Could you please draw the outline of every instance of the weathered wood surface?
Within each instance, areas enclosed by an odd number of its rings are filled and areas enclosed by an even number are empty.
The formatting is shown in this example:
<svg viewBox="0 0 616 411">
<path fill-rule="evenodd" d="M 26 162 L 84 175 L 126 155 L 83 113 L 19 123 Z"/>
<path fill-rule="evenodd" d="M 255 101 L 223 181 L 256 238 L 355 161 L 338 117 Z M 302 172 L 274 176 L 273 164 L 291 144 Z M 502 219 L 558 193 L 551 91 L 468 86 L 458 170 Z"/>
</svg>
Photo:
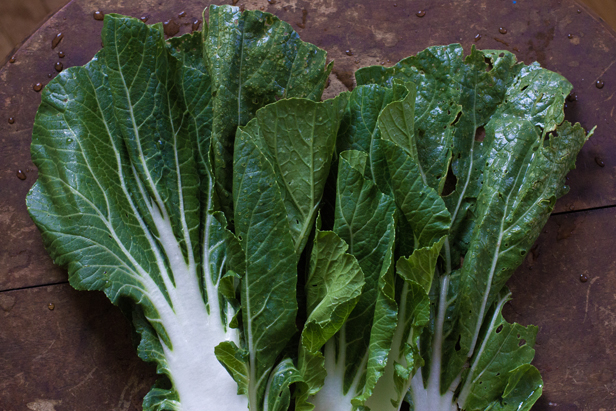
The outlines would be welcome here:
<svg viewBox="0 0 616 411">
<path fill-rule="evenodd" d="M 616 176 L 616 36 L 574 1 L 460 1 L 454 6 L 446 0 L 345 2 L 329 0 L 238 1 L 248 9 L 262 8 L 293 24 L 303 38 L 327 50 L 336 64 L 326 96 L 354 87 L 352 73 L 359 67 L 370 64 L 391 64 L 430 45 L 461 42 L 468 51 L 473 44 L 479 48 L 510 49 L 526 62 L 539 61 L 543 66 L 563 74 L 573 83 L 577 101 L 568 102 L 567 119 L 581 122 L 586 129 L 598 124 L 598 130 L 579 155 L 576 169 L 569 174 L 570 193 L 557 203 L 557 208 L 535 250 L 511 282 L 515 297 L 507 312 L 507 319 L 540 326 L 536 363 L 546 380 L 545 395 L 535 410 L 616 410 L 615 384 L 616 362 L 611 345 L 616 327 L 616 207 Z M 54 265 L 42 247 L 40 236 L 26 212 L 24 197 L 37 176 L 29 155 L 31 129 L 41 95 L 31 89 L 36 82 L 47 83 L 58 60 L 66 67 L 85 64 L 100 47 L 101 22 L 91 18 L 94 10 L 149 17 L 148 24 L 172 18 L 182 25 L 180 34 L 187 32 L 209 2 L 134 0 L 74 0 L 45 23 L 16 53 L 16 60 L 0 70 L 0 262 L 0 410 L 140 410 L 139 399 L 153 380 L 153 368 L 138 361 L 131 343 L 128 321 L 99 294 L 72 291 L 66 284 L 66 272 Z M 51 50 L 51 39 L 61 31 L 65 36 L 57 48 Z M 606 85 L 598 90 L 593 82 L 601 77 Z M 16 178 L 19 169 L 27 175 L 26 181 Z M 581 273 L 590 277 L 586 284 L 578 281 Z M 414 14 L 425 8 L 427 14 L 421 19 Z M 49 302 L 56 304 L 53 312 L 46 309 Z M 56 52 L 63 51 L 67 56 L 61 60 Z M 499 34 L 499 27 L 506 27 L 507 34 Z"/>
<path fill-rule="evenodd" d="M 37 29 L 41 22 L 45 20 L 45 17 L 55 12 L 66 4 L 68 0 L 2 0 L 1 4 L 0 21 L 0 62 L 4 63 L 6 55 L 10 58 L 9 53 L 33 32 Z"/>
<path fill-rule="evenodd" d="M 12 411 L 93 410 L 111 410 L 124 411 L 141 409 L 141 401 L 155 380 L 155 371 L 153 367 L 140 361 L 136 354 L 131 337 L 131 327 L 119 310 L 110 304 L 104 294 L 97 292 L 80 292 L 65 284 L 4 292 L 0 293 L 0 396 L 0 411 Z"/>
<path fill-rule="evenodd" d="M 534 363 L 542 373 L 545 385 L 544 396 L 533 410 L 584 411 L 616 411 L 616 207 L 605 209 L 570 213 L 552 216 L 526 260 L 509 281 L 509 286 L 513 293 L 513 299 L 505 306 L 504 315 L 510 321 L 538 325 L 539 331 L 535 347 L 536 355 Z M 581 276 L 585 276 L 586 283 L 581 281 Z"/>
</svg>

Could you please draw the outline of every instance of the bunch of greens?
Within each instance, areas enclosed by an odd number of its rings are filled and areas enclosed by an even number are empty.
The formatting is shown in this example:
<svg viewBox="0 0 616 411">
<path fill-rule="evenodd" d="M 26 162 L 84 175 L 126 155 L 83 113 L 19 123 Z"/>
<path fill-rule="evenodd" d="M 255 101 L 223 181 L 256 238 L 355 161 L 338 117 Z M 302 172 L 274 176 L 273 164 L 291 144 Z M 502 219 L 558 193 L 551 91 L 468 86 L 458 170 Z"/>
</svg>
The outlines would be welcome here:
<svg viewBox="0 0 616 411">
<path fill-rule="evenodd" d="M 358 410 L 399 410 L 405 400 L 415 410 L 528 410 L 541 394 L 541 377 L 531 364 L 536 328 L 507 323 L 500 313 L 510 294 L 504 285 L 540 233 L 558 197 L 566 192 L 564 179 L 587 136 L 582 127 L 563 122 L 563 103 L 572 86 L 563 78 L 536 65 L 524 66 L 509 52 L 473 50 L 465 59 L 460 45 L 432 47 L 389 68 L 367 67 L 356 72 L 357 89 L 319 103 L 331 67 L 323 50 L 302 41 L 289 25 L 266 13 L 211 6 L 204 31 L 165 41 L 161 25 L 148 26 L 135 19 L 107 14 L 102 35 L 105 46 L 87 65 L 66 70 L 46 86 L 34 126 L 32 156 L 40 174 L 27 199 L 28 208 L 55 263 L 68 268 L 70 284 L 80 290 L 101 290 L 116 304 L 127 301 L 135 328 L 140 334 L 139 357 L 156 363 L 162 377 L 143 400 L 145 410 Z"/>
</svg>

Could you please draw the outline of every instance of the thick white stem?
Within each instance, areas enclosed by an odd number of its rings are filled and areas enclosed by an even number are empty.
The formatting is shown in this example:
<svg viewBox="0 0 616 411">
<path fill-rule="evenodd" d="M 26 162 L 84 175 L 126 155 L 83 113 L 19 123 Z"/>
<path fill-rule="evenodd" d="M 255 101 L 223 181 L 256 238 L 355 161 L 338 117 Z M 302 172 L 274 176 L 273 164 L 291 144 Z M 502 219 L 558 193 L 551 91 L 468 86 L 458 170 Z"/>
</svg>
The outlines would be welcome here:
<svg viewBox="0 0 616 411">
<path fill-rule="evenodd" d="M 387 363 L 382 376 L 378 381 L 374 389 L 372 396 L 366 401 L 366 405 L 372 410 L 387 411 L 399 411 L 404 396 L 409 387 L 403 388 L 400 394 L 398 393 L 394 384 L 393 385 L 395 368 L 394 364 L 397 362 L 403 366 L 407 366 L 406 360 L 400 350 L 402 343 L 406 318 L 404 314 L 406 310 L 408 287 L 408 283 L 405 282 L 403 286 L 398 316 L 398 321 Z M 411 334 L 409 341 L 413 338 Z M 398 403 L 398 406 L 393 405 Z M 410 380 L 408 384 L 410 387 Z"/>
<path fill-rule="evenodd" d="M 415 411 L 457 411 L 457 406 L 453 399 L 455 390 L 460 381 L 460 377 L 457 378 L 445 394 L 441 394 L 440 378 L 441 374 L 442 362 L 443 328 L 444 329 L 445 316 L 448 305 L 447 296 L 450 276 L 446 274 L 441 277 L 439 302 L 435 327 L 435 331 L 432 343 L 432 353 L 430 370 L 430 374 L 427 382 L 427 386 L 424 386 L 421 369 L 416 373 L 411 382 L 411 394 L 413 401 Z"/>
<path fill-rule="evenodd" d="M 336 356 L 336 341 L 332 338 L 326 343 L 324 348 L 325 366 L 327 374 L 323 388 L 314 396 L 308 401 L 315 405 L 314 411 L 351 411 L 355 408 L 350 402 L 357 394 L 360 378 L 366 366 L 368 356 L 367 352 L 358 367 L 358 371 L 353 380 L 347 392 L 344 394 L 344 384 L 346 357 L 346 339 L 345 326 L 340 331 L 338 342 L 339 352 Z"/>
<path fill-rule="evenodd" d="M 244 396 L 237 395 L 237 384 L 215 357 L 214 348 L 226 339 L 238 343 L 239 337 L 236 330 L 227 330 L 220 317 L 217 293 L 212 284 L 206 283 L 208 294 L 211 309 L 209 314 L 201 294 L 195 263 L 186 263 L 179 244 L 176 240 L 167 216 L 161 215 L 157 207 L 152 207 L 152 216 L 158 232 L 160 240 L 174 275 L 175 285 L 167 290 L 172 304 L 172 310 L 157 306 L 163 324 L 173 347 L 168 347 L 161 341 L 173 384 L 179 395 L 181 411 L 201 411 L 205 409 L 215 409 L 219 411 L 240 411 L 248 408 L 248 399 Z M 214 380 L 215 384 L 207 383 Z"/>
</svg>

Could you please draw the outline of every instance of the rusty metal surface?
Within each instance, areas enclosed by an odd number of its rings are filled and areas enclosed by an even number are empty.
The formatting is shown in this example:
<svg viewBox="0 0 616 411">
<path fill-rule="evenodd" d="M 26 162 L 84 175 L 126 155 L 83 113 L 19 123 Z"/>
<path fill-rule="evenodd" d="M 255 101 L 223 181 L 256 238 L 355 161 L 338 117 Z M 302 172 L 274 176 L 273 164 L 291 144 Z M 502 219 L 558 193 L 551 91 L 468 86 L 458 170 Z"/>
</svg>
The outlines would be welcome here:
<svg viewBox="0 0 616 411">
<path fill-rule="evenodd" d="M 616 324 L 615 289 L 616 208 L 580 212 L 576 210 L 616 206 L 616 36 L 574 1 L 540 0 L 493 0 L 452 2 L 443 0 L 336 1 L 332 0 L 240 1 L 236 5 L 267 10 L 290 22 L 303 38 L 325 49 L 336 63 L 326 97 L 354 87 L 353 71 L 362 66 L 382 63 L 388 66 L 431 45 L 461 42 L 468 51 L 472 45 L 486 49 L 509 49 L 527 63 L 538 60 L 543 66 L 563 74 L 573 83 L 577 101 L 569 101 L 565 115 L 588 129 L 596 124 L 600 127 L 578 157 L 577 169 L 569 174 L 570 193 L 557 203 L 557 212 L 566 214 L 551 217 L 547 232 L 540 238 L 531 269 L 528 260 L 511 283 L 515 296 L 507 317 L 525 324 L 534 323 L 541 327 L 537 350 L 537 363 L 546 381 L 546 394 L 534 410 L 616 410 L 613 382 L 616 363 L 608 343 Z M 31 88 L 38 82 L 46 85 L 58 60 L 66 67 L 85 64 L 100 47 L 101 22 L 93 19 L 93 11 L 114 12 L 148 18 L 148 24 L 173 18 L 186 33 L 209 2 L 137 0 L 73 0 L 32 35 L 16 53 L 15 61 L 0 68 L 0 286 L 0 303 L 9 296 L 28 309 L 0 310 L 0 345 L 13 344 L 11 356 L 0 350 L 0 375 L 7 376 L 0 383 L 0 410 L 42 409 L 27 405 L 43 396 L 57 402 L 49 410 L 101 409 L 138 410 L 137 401 L 122 399 L 136 379 L 151 382 L 151 369 L 139 362 L 129 341 L 128 327 L 118 310 L 100 296 L 69 291 L 67 285 L 45 286 L 66 281 L 66 272 L 53 265 L 25 208 L 24 197 L 37 176 L 29 156 L 30 134 L 40 95 Z M 40 313 L 38 307 L 47 303 L 40 295 L 61 296 L 71 310 Z M 576 227 L 569 238 L 558 229 L 574 222 Z M 87 377 L 93 368 L 79 363 L 102 364 L 95 372 L 97 378 Z M 116 341 L 107 341 L 100 336 L 113 328 Z M 53 51 L 51 41 L 60 32 L 65 36 Z M 61 391 L 75 381 L 83 381 L 78 390 Z M 591 278 L 583 285 L 576 278 L 584 272 Z M 99 331 L 89 337 L 94 317 Z M 40 345 L 30 341 L 32 332 L 40 336 Z M 595 81 L 600 78 L 606 83 L 602 89 L 595 88 Z M 88 341 L 88 351 L 79 346 L 79 341 Z M 27 176 L 24 181 L 17 177 L 19 169 Z M 18 362 L 11 357 L 17 350 L 21 353 Z M 418 10 L 426 10 L 424 18 L 416 17 Z M 47 355 L 42 353 L 55 340 Z M 106 407 L 88 404 L 111 404 Z"/>
</svg>

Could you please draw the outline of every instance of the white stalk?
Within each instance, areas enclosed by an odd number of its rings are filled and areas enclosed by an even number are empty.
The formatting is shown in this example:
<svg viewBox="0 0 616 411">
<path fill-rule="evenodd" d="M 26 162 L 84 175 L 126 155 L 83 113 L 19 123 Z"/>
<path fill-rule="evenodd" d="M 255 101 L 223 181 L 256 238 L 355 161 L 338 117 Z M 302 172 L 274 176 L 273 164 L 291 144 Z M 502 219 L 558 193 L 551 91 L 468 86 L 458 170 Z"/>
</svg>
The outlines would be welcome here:
<svg viewBox="0 0 616 411">
<path fill-rule="evenodd" d="M 308 400 L 315 405 L 314 411 L 352 411 L 355 407 L 351 404 L 351 400 L 358 394 L 359 383 L 368 358 L 368 353 L 365 354 L 359 366 L 356 374 L 351 385 L 345 394 L 343 390 L 344 386 L 346 355 L 346 338 L 345 327 L 343 327 L 340 332 L 338 344 L 339 348 L 338 356 L 336 356 L 336 344 L 335 339 L 331 339 L 326 343 L 324 348 L 325 366 L 327 374 L 323 388 L 314 396 Z"/>
<path fill-rule="evenodd" d="M 379 379 L 375 387 L 372 395 L 366 402 L 366 406 L 372 410 L 387 411 L 399 411 L 403 402 L 403 398 L 410 385 L 410 381 L 405 386 L 399 394 L 393 382 L 395 369 L 394 366 L 396 362 L 407 368 L 408 365 L 401 351 L 404 329 L 406 318 L 404 314 L 406 310 L 408 287 L 408 283 L 404 282 L 399 309 L 398 321 L 388 358 L 383 374 Z M 411 332 L 407 340 L 408 344 L 412 343 L 413 336 Z M 392 401 L 399 405 L 395 407 Z"/>
<path fill-rule="evenodd" d="M 159 310 L 160 318 L 173 347 L 168 347 L 161 341 L 173 384 L 180 397 L 180 410 L 185 411 L 202 411 L 204 407 L 224 411 L 236 411 L 249 408 L 246 396 L 237 395 L 237 384 L 218 361 L 213 350 L 219 343 L 229 340 L 236 342 L 240 340 L 236 332 L 228 332 L 220 317 L 217 291 L 211 281 L 211 275 L 206 275 L 206 287 L 211 308 L 209 314 L 201 296 L 196 266 L 192 261 L 187 264 L 170 225 L 168 216 L 162 216 L 156 206 L 151 207 L 152 216 L 158 232 L 160 241 L 166 254 L 175 279 L 175 286 L 167 290 L 174 310 Z M 207 260 L 202 263 L 209 271 L 209 265 Z M 209 384 L 205 381 L 215 381 L 217 384 Z"/>
<path fill-rule="evenodd" d="M 440 280 L 440 291 L 437 318 L 435 326 L 435 332 L 432 343 L 432 353 L 430 371 L 427 386 L 424 386 L 421 369 L 420 368 L 413 378 L 410 387 L 415 411 L 457 411 L 457 406 L 453 400 L 453 396 L 456 388 L 460 381 L 460 377 L 456 378 L 445 394 L 441 395 L 440 376 L 441 376 L 442 358 L 443 330 L 445 320 L 445 316 L 448 305 L 447 297 L 449 281 L 449 275 L 443 275 Z"/>
</svg>

